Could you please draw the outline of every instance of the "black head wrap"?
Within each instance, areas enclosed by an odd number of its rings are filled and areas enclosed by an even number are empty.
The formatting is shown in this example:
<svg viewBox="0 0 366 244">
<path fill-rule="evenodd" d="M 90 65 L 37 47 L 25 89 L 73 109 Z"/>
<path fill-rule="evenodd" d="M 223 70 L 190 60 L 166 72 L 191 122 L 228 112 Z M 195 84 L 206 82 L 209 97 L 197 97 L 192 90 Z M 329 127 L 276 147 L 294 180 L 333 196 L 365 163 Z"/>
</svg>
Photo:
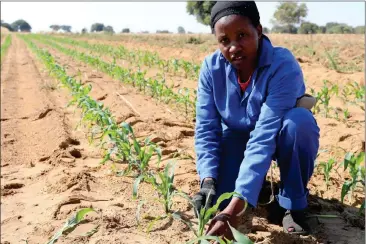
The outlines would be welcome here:
<svg viewBox="0 0 366 244">
<path fill-rule="evenodd" d="M 257 27 L 260 22 L 260 16 L 256 5 L 254 1 L 218 1 L 213 7 L 211 11 L 211 26 L 212 32 L 214 31 L 214 27 L 216 22 L 221 18 L 225 16 L 231 15 L 233 14 L 245 16 L 249 18 L 254 26 Z"/>
</svg>

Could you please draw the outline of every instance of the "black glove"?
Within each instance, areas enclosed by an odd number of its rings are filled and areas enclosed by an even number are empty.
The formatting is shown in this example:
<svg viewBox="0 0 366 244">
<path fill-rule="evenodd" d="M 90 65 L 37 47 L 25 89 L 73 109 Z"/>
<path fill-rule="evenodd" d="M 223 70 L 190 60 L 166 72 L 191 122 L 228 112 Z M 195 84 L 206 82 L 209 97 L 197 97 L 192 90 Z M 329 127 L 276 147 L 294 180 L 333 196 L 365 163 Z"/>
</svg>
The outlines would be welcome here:
<svg viewBox="0 0 366 244">
<path fill-rule="evenodd" d="M 193 202 L 198 212 L 200 212 L 201 208 L 204 208 L 206 204 L 206 209 L 208 209 L 212 206 L 212 202 L 215 195 L 216 197 L 216 185 L 215 180 L 211 179 L 210 179 L 203 181 L 200 191 L 193 196 Z M 193 212 L 195 212 L 195 216 L 198 217 L 196 211 Z M 207 206 L 206 203 L 206 199 L 207 201 Z"/>
</svg>

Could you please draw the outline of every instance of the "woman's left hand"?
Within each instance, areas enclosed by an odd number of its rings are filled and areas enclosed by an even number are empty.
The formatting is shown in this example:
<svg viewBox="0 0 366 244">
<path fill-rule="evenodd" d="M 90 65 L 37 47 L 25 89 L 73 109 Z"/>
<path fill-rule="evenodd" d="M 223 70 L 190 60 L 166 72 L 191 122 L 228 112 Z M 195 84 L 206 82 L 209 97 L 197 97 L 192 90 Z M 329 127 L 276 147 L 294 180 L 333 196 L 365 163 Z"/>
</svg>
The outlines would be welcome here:
<svg viewBox="0 0 366 244">
<path fill-rule="evenodd" d="M 213 218 L 206 233 L 206 235 L 211 236 L 215 236 L 220 237 L 223 239 L 227 238 L 229 240 L 233 240 L 233 236 L 229 226 L 228 224 L 229 222 L 232 227 L 237 228 L 239 218 L 230 214 L 227 214 L 223 212 Z M 214 242 L 215 244 L 219 242 Z"/>
<path fill-rule="evenodd" d="M 215 236 L 232 240 L 233 238 L 232 232 L 228 224 L 229 222 L 232 227 L 237 228 L 238 226 L 240 217 L 245 207 L 245 201 L 239 198 L 235 197 L 234 196 L 229 204 L 220 214 L 213 218 L 206 233 L 206 235 Z"/>
</svg>

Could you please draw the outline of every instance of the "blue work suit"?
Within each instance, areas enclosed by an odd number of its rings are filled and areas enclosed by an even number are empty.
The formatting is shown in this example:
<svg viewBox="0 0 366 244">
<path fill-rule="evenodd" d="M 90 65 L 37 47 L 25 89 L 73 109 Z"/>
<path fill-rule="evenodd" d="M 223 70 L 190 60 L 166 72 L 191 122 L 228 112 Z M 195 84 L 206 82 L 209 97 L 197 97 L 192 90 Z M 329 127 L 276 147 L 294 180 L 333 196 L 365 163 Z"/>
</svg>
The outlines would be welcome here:
<svg viewBox="0 0 366 244">
<path fill-rule="evenodd" d="M 297 99 L 305 93 L 303 73 L 296 59 L 288 49 L 280 47 L 274 47 L 267 36 L 263 35 L 261 42 L 258 66 L 254 72 L 244 93 L 241 92 L 236 69 L 227 61 L 219 50 L 206 57 L 203 62 L 201 67 L 197 92 L 195 137 L 196 163 L 201 185 L 204 178 L 211 177 L 217 180 L 216 198 L 223 193 L 235 191 L 241 194 L 253 207 L 257 206 L 258 197 L 264 180 L 272 160 L 276 160 L 280 170 L 281 183 L 279 193 L 276 197 L 280 205 L 285 209 L 296 210 L 307 207 L 307 184 L 313 172 L 315 161 L 319 146 L 319 128 L 310 110 L 296 106 Z"/>
</svg>

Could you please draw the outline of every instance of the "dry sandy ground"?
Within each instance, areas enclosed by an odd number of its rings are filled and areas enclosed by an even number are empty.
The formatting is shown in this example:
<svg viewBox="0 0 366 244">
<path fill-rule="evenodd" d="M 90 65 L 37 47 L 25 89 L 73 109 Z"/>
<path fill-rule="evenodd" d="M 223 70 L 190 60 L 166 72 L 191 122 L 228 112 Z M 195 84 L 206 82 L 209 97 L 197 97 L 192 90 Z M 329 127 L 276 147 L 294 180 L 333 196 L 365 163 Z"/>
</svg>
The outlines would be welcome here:
<svg viewBox="0 0 366 244">
<path fill-rule="evenodd" d="M 21 239 L 27 239 L 29 243 L 45 243 L 64 223 L 76 210 L 82 207 L 93 207 L 99 214 L 90 214 L 87 221 L 68 236 L 60 238 L 59 243 L 184 243 L 192 238 L 193 234 L 181 222 L 165 220 L 157 223 L 150 234 L 146 233 L 147 220 L 142 221 L 142 226 L 138 226 L 135 219 L 137 201 L 132 199 L 132 178 L 111 176 L 109 165 L 100 166 L 100 153 L 95 146 L 87 142 L 84 128 L 75 129 L 80 117 L 73 107 L 67 108 L 66 105 L 71 97 L 65 89 L 56 87 L 57 82 L 48 76 L 43 66 L 20 39 L 14 38 L 1 70 L 1 221 L 2 234 L 0 243 L 26 243 Z M 198 178 L 195 170 L 193 141 L 194 131 L 194 123 L 188 123 L 178 114 L 148 97 L 142 95 L 132 88 L 112 79 L 106 75 L 55 50 L 47 48 L 59 63 L 66 66 L 67 73 L 71 76 L 76 75 L 80 70 L 82 82 L 93 86 L 91 96 L 102 101 L 112 112 L 114 116 L 131 124 L 138 137 L 153 136 L 163 150 L 164 162 L 175 153 L 182 155 L 177 164 L 175 182 L 177 187 L 190 194 L 195 193 L 198 189 Z M 343 205 L 339 202 L 342 182 L 335 171 L 332 175 L 332 186 L 327 190 L 321 173 L 316 172 L 309 185 L 311 195 L 309 200 L 312 212 L 340 214 L 341 218 L 328 220 L 321 219 L 315 230 L 314 235 L 307 237 L 292 237 L 283 233 L 280 226 L 268 222 L 266 218 L 269 209 L 261 207 L 246 215 L 239 229 L 248 235 L 252 240 L 265 243 L 365 243 L 363 218 L 356 218 L 354 207 Z M 332 119 L 326 119 L 318 116 L 318 123 L 321 128 L 321 149 L 332 149 L 337 146 L 349 151 L 360 151 L 364 134 L 363 124 L 350 126 Z M 305 75 L 313 76 L 309 82 L 324 76 L 339 75 L 315 66 L 305 70 Z M 193 214 L 186 200 L 176 199 L 173 208 L 184 213 L 186 217 L 194 221 Z M 164 212 L 160 205 L 152 204 L 148 204 L 141 212 L 155 216 L 159 216 Z M 140 188 L 140 199 L 150 200 L 155 194 L 150 186 L 142 184 Z M 77 234 L 83 233 L 100 223 L 99 231 L 90 237 L 78 237 Z M 120 94 L 133 105 L 139 114 L 129 109 L 120 97 Z M 361 111 L 354 111 L 353 116 L 363 118 Z M 335 156 L 339 162 L 342 157 L 337 148 Z M 357 193 L 358 206 L 364 194 Z M 321 155 L 321 159 L 327 159 L 330 155 Z M 339 175 L 344 175 L 340 168 Z M 279 174 L 275 170 L 275 178 Z"/>
</svg>

